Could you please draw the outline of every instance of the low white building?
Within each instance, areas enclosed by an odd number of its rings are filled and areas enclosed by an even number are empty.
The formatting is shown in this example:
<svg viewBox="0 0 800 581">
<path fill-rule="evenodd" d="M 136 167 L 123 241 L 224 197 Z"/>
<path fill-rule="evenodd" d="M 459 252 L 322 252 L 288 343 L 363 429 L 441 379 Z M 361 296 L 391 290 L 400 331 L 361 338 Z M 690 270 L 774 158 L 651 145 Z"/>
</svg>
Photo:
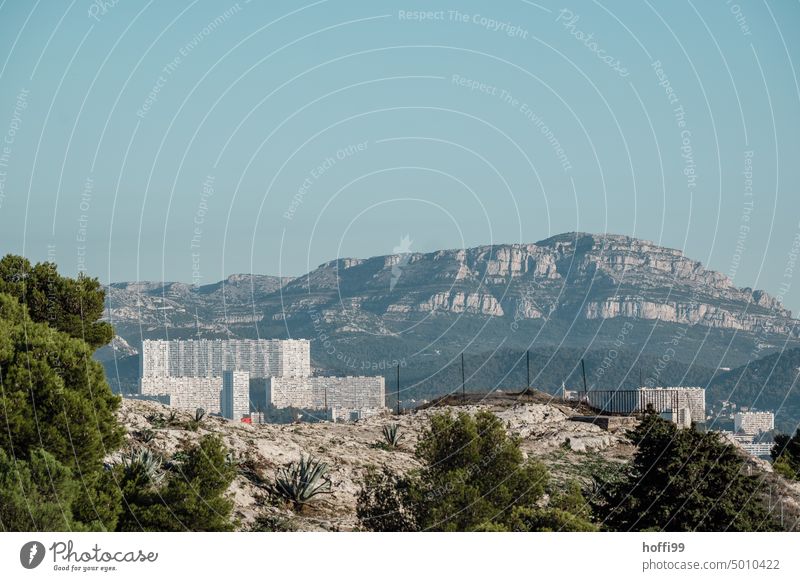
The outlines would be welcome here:
<svg viewBox="0 0 800 581">
<path fill-rule="evenodd" d="M 734 432 L 752 435 L 757 435 L 762 432 L 767 432 L 774 429 L 774 413 L 766 411 L 748 411 L 746 412 L 737 412 L 734 416 Z"/>
<path fill-rule="evenodd" d="M 324 410 L 332 415 L 332 419 L 348 421 L 379 413 L 385 409 L 385 382 L 383 376 L 347 376 L 343 377 L 325 376 L 313 377 L 270 377 L 267 383 L 267 401 L 276 408 L 285 408 L 290 407 L 302 409 Z"/>
<path fill-rule="evenodd" d="M 638 407 L 640 411 L 645 411 L 650 408 L 657 413 L 670 412 L 677 415 L 675 419 L 683 420 L 675 422 L 680 425 L 691 424 L 692 422 L 701 423 L 705 422 L 706 417 L 705 408 L 705 389 L 697 387 L 640 387 L 639 392 L 639 403 Z M 679 410 L 688 410 L 688 419 L 685 412 Z M 679 417 L 683 412 L 683 418 Z"/>
<path fill-rule="evenodd" d="M 223 377 L 187 377 L 141 377 L 140 382 L 140 394 L 145 395 L 160 396 L 165 395 L 169 396 L 169 405 L 180 409 L 193 412 L 198 408 L 203 408 L 207 414 L 221 414 L 221 398 L 223 383 Z"/>
</svg>

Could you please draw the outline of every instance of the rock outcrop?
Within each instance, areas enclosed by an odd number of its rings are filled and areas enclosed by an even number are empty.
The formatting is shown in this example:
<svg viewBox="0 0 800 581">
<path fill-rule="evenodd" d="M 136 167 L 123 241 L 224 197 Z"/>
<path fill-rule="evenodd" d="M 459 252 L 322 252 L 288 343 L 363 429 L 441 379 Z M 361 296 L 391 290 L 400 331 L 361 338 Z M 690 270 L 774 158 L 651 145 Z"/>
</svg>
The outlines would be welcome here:
<svg viewBox="0 0 800 581">
<path fill-rule="evenodd" d="M 800 338 L 800 328 L 780 302 L 763 291 L 736 287 L 726 275 L 710 270 L 678 251 L 626 236 L 568 233 L 533 244 L 511 244 L 422 253 L 408 253 L 364 259 L 341 258 L 322 265 L 307 275 L 293 280 L 239 274 L 217 284 L 197 287 L 176 283 L 122 283 L 109 286 L 109 320 L 120 323 L 144 323 L 145 327 L 172 326 L 226 332 L 237 325 L 252 325 L 261 321 L 288 321 L 308 318 L 309 311 L 319 311 L 332 323 L 363 329 L 385 314 L 393 319 L 445 314 L 522 319 L 552 318 L 594 320 L 633 318 L 754 333 L 786 334 Z"/>
</svg>

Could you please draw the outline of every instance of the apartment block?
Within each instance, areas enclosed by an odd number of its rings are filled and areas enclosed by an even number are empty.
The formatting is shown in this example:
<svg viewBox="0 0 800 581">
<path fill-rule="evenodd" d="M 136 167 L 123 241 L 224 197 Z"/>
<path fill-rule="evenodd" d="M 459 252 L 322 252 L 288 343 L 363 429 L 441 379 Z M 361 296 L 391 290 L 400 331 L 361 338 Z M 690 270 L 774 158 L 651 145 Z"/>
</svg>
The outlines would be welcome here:
<svg viewBox="0 0 800 581">
<path fill-rule="evenodd" d="M 734 433 L 742 433 L 750 435 L 757 435 L 762 432 L 767 432 L 774 429 L 774 413 L 765 411 L 749 411 L 745 412 L 739 412 L 734 415 Z"/>
<path fill-rule="evenodd" d="M 224 371 L 222 377 L 222 381 L 221 412 L 223 417 L 237 421 L 244 417 L 249 415 L 250 408 L 249 403 L 249 373 L 240 371 Z"/>
<path fill-rule="evenodd" d="M 639 399 L 638 410 L 644 411 L 651 407 L 656 413 L 672 412 L 675 416 L 676 423 L 683 424 L 695 422 L 700 423 L 705 422 L 705 389 L 697 387 L 640 387 L 639 392 Z"/>
<path fill-rule="evenodd" d="M 250 387 L 265 386 L 268 403 L 278 408 L 292 407 L 333 411 L 332 419 L 357 419 L 376 413 L 385 407 L 384 377 L 311 377 L 310 340 L 212 340 L 200 339 L 166 341 L 152 340 L 143 341 L 141 360 L 140 393 L 148 396 L 165 395 L 173 406 L 192 411 L 198 407 L 233 420 L 250 417 Z"/>
<path fill-rule="evenodd" d="M 630 389 L 573 391 L 562 388 L 562 396 L 565 400 L 582 402 L 603 414 L 633 414 L 650 409 L 680 426 L 689 427 L 693 422 L 700 423 L 705 422 L 705 389 L 697 387 L 642 387 L 635 390 Z"/>
<path fill-rule="evenodd" d="M 267 401 L 277 408 L 289 407 L 332 411 L 332 419 L 349 421 L 354 418 L 364 417 L 378 413 L 385 408 L 385 382 L 383 376 L 348 376 L 344 377 L 324 376 L 314 377 L 270 377 L 267 383 Z"/>
<path fill-rule="evenodd" d="M 223 377 L 156 377 L 150 376 L 140 378 L 140 394 L 154 396 L 169 395 L 169 406 L 193 412 L 198 408 L 203 408 L 207 414 L 221 414 L 221 397 L 223 385 Z"/>
<path fill-rule="evenodd" d="M 310 342 L 306 340 L 198 339 L 184 340 L 143 340 L 140 362 L 140 377 L 209 377 L 222 376 L 223 371 L 246 371 L 254 378 L 263 378 L 271 376 L 287 376 L 306 377 L 311 374 L 310 355 Z"/>
</svg>

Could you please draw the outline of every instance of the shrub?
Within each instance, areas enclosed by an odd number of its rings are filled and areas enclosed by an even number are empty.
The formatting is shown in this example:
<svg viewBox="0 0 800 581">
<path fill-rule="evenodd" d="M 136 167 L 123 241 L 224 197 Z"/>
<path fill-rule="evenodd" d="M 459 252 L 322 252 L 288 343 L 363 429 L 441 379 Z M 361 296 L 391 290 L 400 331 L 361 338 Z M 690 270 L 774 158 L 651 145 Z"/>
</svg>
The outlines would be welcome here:
<svg viewBox="0 0 800 581">
<path fill-rule="evenodd" d="M 797 480 L 800 476 L 800 428 L 798 428 L 794 436 L 791 437 L 786 434 L 777 434 L 774 439 L 775 443 L 770 453 L 774 463 L 774 470 L 788 479 Z"/>
<path fill-rule="evenodd" d="M 276 515 L 266 513 L 258 516 L 250 527 L 248 532 L 292 532 L 297 530 L 293 523 L 287 519 Z"/>
<path fill-rule="evenodd" d="M 197 445 L 185 451 L 180 462 L 171 463 L 171 469 L 162 481 L 154 481 L 144 469 L 145 463 L 135 463 L 136 470 L 121 470 L 120 483 L 125 500 L 125 508 L 117 530 L 126 531 L 228 531 L 235 527 L 231 517 L 234 502 L 227 496 L 227 491 L 236 474 L 235 469 L 226 462 L 227 450 L 220 437 L 208 435 L 202 438 Z"/>
<path fill-rule="evenodd" d="M 154 430 L 148 428 L 140 431 L 138 435 L 140 440 L 145 443 L 149 443 L 155 440 L 156 434 Z"/>
<path fill-rule="evenodd" d="M 60 463 L 49 453 L 41 449 L 31 450 L 30 461 L 11 459 L 0 447 L 0 531 L 58 531 L 81 530 L 81 526 L 74 523 L 72 506 L 78 492 L 78 488 L 73 480 L 69 470 Z"/>
<path fill-rule="evenodd" d="M 596 511 L 603 516 L 607 528 L 620 531 L 662 530 L 667 531 L 748 531 L 773 530 L 777 527 L 770 514 L 757 477 L 748 475 L 747 459 L 733 446 L 722 441 L 717 433 L 700 433 L 692 429 L 682 429 L 652 413 L 648 413 L 640 425 L 628 435 L 637 447 L 637 452 L 620 480 L 614 483 L 601 483 L 601 493 L 594 503 Z"/>
<path fill-rule="evenodd" d="M 130 480 L 140 476 L 147 482 L 158 485 L 163 481 L 164 475 L 162 468 L 163 461 L 160 457 L 144 447 L 123 456 L 120 463 L 122 467 L 123 476 L 126 480 Z"/>
<path fill-rule="evenodd" d="M 328 469 L 327 464 L 311 456 L 306 457 L 302 455 L 299 462 L 292 462 L 276 471 L 275 483 L 271 490 L 276 496 L 292 504 L 296 509 L 300 509 L 318 495 L 331 493 L 332 484 L 330 479 L 327 475 Z"/>
<path fill-rule="evenodd" d="M 164 416 L 160 413 L 150 413 L 145 416 L 145 419 L 155 428 L 161 428 L 165 427 L 166 423 Z"/>
<path fill-rule="evenodd" d="M 412 509 L 413 503 L 411 498 L 412 490 L 412 483 L 407 479 L 399 477 L 385 467 L 380 470 L 371 467 L 367 472 L 357 498 L 357 517 L 362 526 L 369 530 L 376 531 L 389 531 L 404 532 L 417 530 L 416 520 Z"/>
<path fill-rule="evenodd" d="M 574 517 L 574 530 L 592 530 L 585 511 L 579 515 L 568 512 L 566 503 L 554 509 L 564 513 L 538 513 L 548 479 L 547 470 L 540 462 L 524 459 L 519 446 L 519 439 L 508 435 L 501 421 L 490 412 L 480 412 L 474 416 L 462 412 L 454 416 L 448 413 L 431 416 L 430 426 L 422 435 L 415 452 L 424 467 L 406 476 L 399 476 L 386 469 L 368 472 L 358 496 L 357 515 L 363 528 L 376 531 L 433 530 L 456 531 L 487 531 L 551 529 L 558 518 Z M 526 510 L 518 513 L 517 508 Z"/>
</svg>

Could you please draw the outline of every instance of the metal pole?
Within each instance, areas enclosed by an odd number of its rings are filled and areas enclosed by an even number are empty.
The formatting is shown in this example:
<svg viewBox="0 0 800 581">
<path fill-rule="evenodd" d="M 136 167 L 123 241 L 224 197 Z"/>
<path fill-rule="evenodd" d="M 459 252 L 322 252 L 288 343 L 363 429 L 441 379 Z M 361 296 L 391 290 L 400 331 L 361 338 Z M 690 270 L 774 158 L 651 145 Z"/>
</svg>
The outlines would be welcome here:
<svg viewBox="0 0 800 581">
<path fill-rule="evenodd" d="M 526 366 L 527 380 L 526 385 L 529 390 L 530 388 L 530 365 L 529 354 L 529 350 L 526 350 Z"/>
<path fill-rule="evenodd" d="M 397 367 L 396 372 L 397 383 L 396 381 L 397 397 L 397 413 L 399 416 L 401 412 L 400 397 L 400 367 L 398 363 Z"/>
<path fill-rule="evenodd" d="M 585 364 L 583 359 L 581 359 L 581 363 L 583 379 L 584 390 L 585 394 L 588 390 L 587 389 L 587 382 L 586 377 Z"/>
<path fill-rule="evenodd" d="M 464 358 L 464 354 L 462 351 L 461 358 L 461 364 L 462 386 L 462 403 L 465 403 L 466 399 L 465 392 L 465 371 Z"/>
</svg>

